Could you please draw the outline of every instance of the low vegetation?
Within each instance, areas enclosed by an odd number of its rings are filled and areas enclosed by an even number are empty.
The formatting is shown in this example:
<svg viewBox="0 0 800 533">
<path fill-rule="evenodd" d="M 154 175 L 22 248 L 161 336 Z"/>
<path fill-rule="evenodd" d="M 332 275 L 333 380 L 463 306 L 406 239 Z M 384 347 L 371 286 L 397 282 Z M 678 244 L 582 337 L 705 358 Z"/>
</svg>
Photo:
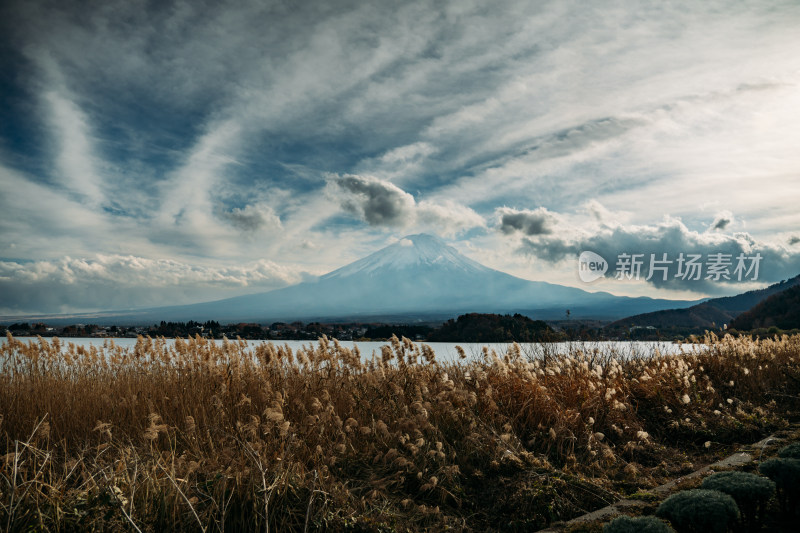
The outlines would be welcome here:
<svg viewBox="0 0 800 533">
<path fill-rule="evenodd" d="M 603 527 L 603 533 L 674 533 L 674 530 L 666 523 L 653 516 L 631 517 L 623 515 L 616 518 Z"/>
<path fill-rule="evenodd" d="M 787 511 L 791 510 L 795 515 L 800 514 L 800 459 L 779 457 L 770 459 L 760 464 L 759 467 L 760 472 L 775 482 L 777 490 L 778 497 L 782 510 Z"/>
<path fill-rule="evenodd" d="M 796 442 L 783 447 L 778 451 L 778 457 L 787 458 L 800 459 L 800 442 Z"/>
<path fill-rule="evenodd" d="M 759 340 L 707 337 L 705 348 L 674 356 L 631 357 L 574 346 L 568 355 L 541 351 L 527 356 L 517 344 L 501 355 L 485 348 L 481 358 L 441 364 L 428 346 L 394 338 L 380 353 L 366 356 L 326 338 L 299 351 L 266 343 L 249 349 L 245 342 L 140 338 L 134 349 L 123 349 L 109 340 L 103 348 L 83 348 L 56 340 L 21 343 L 9 335 L 0 350 L 0 525 L 10 531 L 104 529 L 214 531 L 233 530 L 306 531 L 419 531 L 423 530 L 530 531 L 579 514 L 693 469 L 695 455 L 754 440 L 797 416 L 800 387 L 800 336 Z"/>
<path fill-rule="evenodd" d="M 775 492 L 776 488 L 775 483 L 766 478 L 752 473 L 737 471 L 716 472 L 702 481 L 701 488 L 719 491 L 729 495 L 735 500 L 742 515 L 742 520 L 753 528 L 763 519 L 767 504 Z"/>
<path fill-rule="evenodd" d="M 736 503 L 732 497 L 727 494 L 715 490 L 701 489 L 694 489 L 679 492 L 671 496 L 661 503 L 656 512 L 656 516 L 668 519 L 673 526 L 681 533 L 726 533 L 732 529 L 739 519 L 740 513 Z"/>
</svg>

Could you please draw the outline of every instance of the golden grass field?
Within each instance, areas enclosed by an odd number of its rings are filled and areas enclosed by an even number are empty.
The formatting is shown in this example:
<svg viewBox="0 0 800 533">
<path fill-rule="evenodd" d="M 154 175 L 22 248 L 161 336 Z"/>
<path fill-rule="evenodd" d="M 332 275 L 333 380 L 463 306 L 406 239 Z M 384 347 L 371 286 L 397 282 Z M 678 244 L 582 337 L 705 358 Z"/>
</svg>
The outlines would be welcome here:
<svg viewBox="0 0 800 533">
<path fill-rule="evenodd" d="M 485 349 L 483 358 L 442 364 L 428 346 L 394 338 L 381 354 L 368 359 L 325 338 L 301 351 L 266 343 L 249 349 L 244 342 L 226 341 L 221 346 L 199 338 L 175 341 L 141 338 L 133 349 L 122 349 L 109 340 L 103 349 L 76 347 L 57 340 L 22 343 L 9 336 L 0 353 L 0 527 L 8 531 L 161 530 L 214 531 L 419 531 L 424 530 L 529 531 L 601 506 L 639 488 L 647 488 L 692 469 L 696 461 L 755 439 L 796 419 L 800 409 L 800 336 L 759 340 L 707 337 L 705 350 L 673 356 L 652 355 L 629 361 L 610 352 L 586 351 L 576 344 L 569 354 L 526 357 L 516 344 L 503 355 Z"/>
</svg>

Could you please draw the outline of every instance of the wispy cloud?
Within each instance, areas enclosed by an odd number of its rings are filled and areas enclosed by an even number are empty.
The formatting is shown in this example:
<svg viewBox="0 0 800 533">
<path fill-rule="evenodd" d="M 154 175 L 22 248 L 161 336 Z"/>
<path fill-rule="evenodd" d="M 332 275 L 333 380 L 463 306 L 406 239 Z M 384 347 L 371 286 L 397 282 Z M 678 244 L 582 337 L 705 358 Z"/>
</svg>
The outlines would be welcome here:
<svg viewBox="0 0 800 533">
<path fill-rule="evenodd" d="M 267 228 L 280 229 L 282 226 L 280 220 L 275 214 L 272 208 L 268 205 L 256 204 L 249 204 L 242 208 L 234 208 L 228 211 L 224 211 L 220 213 L 221 218 L 226 220 L 235 227 L 247 232 L 253 232 Z"/>
<path fill-rule="evenodd" d="M 68 191 L 96 206 L 101 206 L 104 202 L 105 197 L 101 189 L 101 181 L 94 167 L 94 157 L 86 120 L 84 116 L 74 103 L 55 91 L 51 91 L 43 96 L 51 110 L 51 118 L 58 146 L 57 165 L 57 174 L 60 178 L 60 183 L 66 187 Z"/>
<path fill-rule="evenodd" d="M 569 228 L 591 223 L 608 232 L 632 226 L 660 228 L 665 216 L 679 218 L 687 234 L 705 240 L 746 231 L 759 246 L 789 246 L 800 221 L 795 199 L 800 197 L 797 125 L 800 121 L 799 5 L 795 1 L 693 2 L 536 2 L 505 0 L 492 8 L 465 1 L 371 3 L 344 1 L 287 4 L 278 2 L 154 3 L 115 0 L 87 5 L 30 0 L 5 2 L 0 16 L 0 89 L 7 109 L 0 111 L 0 225 L 7 256 L 35 262 L 109 254 L 162 257 L 185 263 L 246 263 L 277 256 L 292 271 L 326 271 L 405 231 L 432 231 L 483 249 L 476 257 L 497 255 L 491 266 L 512 268 L 520 258 L 500 253 L 513 238 L 559 238 L 565 246 L 576 239 Z M 563 280 L 556 268 L 536 273 L 544 279 Z M 337 244 L 313 249 L 302 242 Z"/>
</svg>

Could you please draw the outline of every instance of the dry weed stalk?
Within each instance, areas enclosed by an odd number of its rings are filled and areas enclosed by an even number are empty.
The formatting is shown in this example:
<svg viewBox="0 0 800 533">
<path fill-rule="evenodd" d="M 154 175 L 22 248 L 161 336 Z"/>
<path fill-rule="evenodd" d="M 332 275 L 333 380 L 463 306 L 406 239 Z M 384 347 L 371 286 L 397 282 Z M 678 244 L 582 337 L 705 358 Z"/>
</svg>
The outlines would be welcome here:
<svg viewBox="0 0 800 533">
<path fill-rule="evenodd" d="M 668 441 L 689 444 L 724 441 L 781 424 L 788 408 L 795 414 L 800 383 L 800 336 L 764 340 L 707 337 L 707 348 L 675 355 L 629 358 L 576 345 L 568 354 L 546 353 L 533 357 L 516 343 L 502 355 L 486 348 L 482 359 L 440 364 L 431 347 L 396 338 L 379 353 L 366 357 L 327 338 L 298 350 L 266 343 L 250 348 L 241 340 L 216 343 L 199 337 L 169 341 L 141 337 L 131 350 L 108 341 L 102 348 L 86 348 L 58 340 L 23 343 L 9 335 L 0 351 L 0 521 L 9 531 L 31 528 L 63 529 L 72 527 L 209 530 L 240 529 L 309 530 L 401 520 L 405 527 L 492 528 L 498 519 L 480 507 L 486 498 L 522 498 L 530 488 L 552 487 L 566 479 L 582 500 L 563 511 L 603 501 L 603 489 L 579 480 L 625 478 L 659 456 Z M 485 492 L 487 479 L 525 479 L 529 488 L 506 494 Z M 541 513 L 554 505 L 525 496 L 532 523 L 543 524 L 553 517 Z"/>
</svg>

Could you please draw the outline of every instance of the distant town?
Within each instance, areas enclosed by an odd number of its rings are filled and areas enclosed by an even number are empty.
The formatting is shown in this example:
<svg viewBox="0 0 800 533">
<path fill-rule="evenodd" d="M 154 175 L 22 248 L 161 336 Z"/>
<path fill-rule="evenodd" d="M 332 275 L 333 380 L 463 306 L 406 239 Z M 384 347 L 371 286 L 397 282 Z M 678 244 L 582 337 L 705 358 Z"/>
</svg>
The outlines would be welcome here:
<svg viewBox="0 0 800 533">
<path fill-rule="evenodd" d="M 193 337 L 197 335 L 204 338 L 220 339 L 224 337 L 248 339 L 317 339 L 323 334 L 343 340 L 350 340 L 362 337 L 374 325 L 364 324 L 324 324 L 317 322 L 308 323 L 298 322 L 286 323 L 278 322 L 267 325 L 251 323 L 221 324 L 215 321 L 197 322 L 193 321 L 183 322 L 167 322 L 163 321 L 156 325 L 142 326 L 127 326 L 87 324 L 78 324 L 63 326 L 50 326 L 44 323 L 16 323 L 0 329 L 9 331 L 13 336 L 72 337 L 94 337 L 135 338 L 139 336 L 164 337 Z"/>
<path fill-rule="evenodd" d="M 76 324 L 65 326 L 51 326 L 42 322 L 22 322 L 0 327 L 0 331 L 4 336 L 8 330 L 14 337 L 37 336 L 46 337 L 135 338 L 139 336 L 182 338 L 198 336 L 211 339 L 234 338 L 253 340 L 316 340 L 323 335 L 341 340 L 357 340 L 364 341 L 389 339 L 392 335 L 403 336 L 416 341 L 508 342 L 513 341 L 525 342 L 556 341 L 578 338 L 602 339 L 602 324 L 598 322 L 565 321 L 550 324 L 540 320 L 533 320 L 520 314 L 505 315 L 470 313 L 445 322 L 415 325 L 403 324 L 368 323 L 275 322 L 268 325 L 253 323 L 235 323 L 223 325 L 216 321 L 161 322 L 150 326 L 129 326 L 86 324 Z"/>
<path fill-rule="evenodd" d="M 444 322 L 398 323 L 372 322 L 275 322 L 268 324 L 245 322 L 222 324 L 215 320 L 179 322 L 163 321 L 157 324 L 128 326 L 78 323 L 64 326 L 49 325 L 44 322 L 18 322 L 0 327 L 0 334 L 11 333 L 14 337 L 115 338 L 136 338 L 140 336 L 175 338 L 199 337 L 212 339 L 283 340 L 316 340 L 323 336 L 350 341 L 373 341 L 390 339 L 393 335 L 417 341 L 440 342 L 553 342 L 573 340 L 590 340 L 690 341 L 702 337 L 708 332 L 765 338 L 777 335 L 798 333 L 797 305 L 787 305 L 786 300 L 800 298 L 800 285 L 774 295 L 728 324 L 721 320 L 731 318 L 729 313 L 714 306 L 714 299 L 685 310 L 664 311 L 636 316 L 613 322 L 590 319 L 570 319 L 568 311 L 564 320 L 535 320 L 521 314 L 507 315 L 480 313 L 468 313 Z M 732 301 L 736 298 L 727 298 L 720 301 Z M 686 316 L 694 322 L 685 321 Z"/>
</svg>

